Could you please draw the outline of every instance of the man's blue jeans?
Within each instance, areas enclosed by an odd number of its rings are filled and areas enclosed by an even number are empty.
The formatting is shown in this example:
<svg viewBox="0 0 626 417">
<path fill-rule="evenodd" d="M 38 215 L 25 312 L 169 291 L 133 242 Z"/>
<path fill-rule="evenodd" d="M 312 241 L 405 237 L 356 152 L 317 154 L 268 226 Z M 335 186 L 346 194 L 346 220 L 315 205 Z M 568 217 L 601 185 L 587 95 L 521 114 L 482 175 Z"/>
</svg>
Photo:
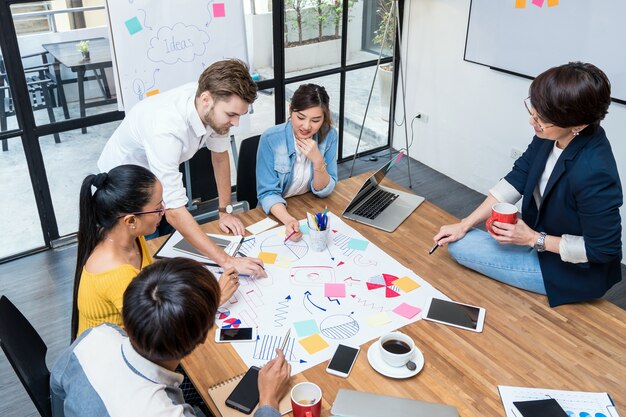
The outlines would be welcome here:
<svg viewBox="0 0 626 417">
<path fill-rule="evenodd" d="M 472 229 L 461 240 L 448 244 L 448 250 L 451 256 L 459 263 L 486 276 L 512 286 L 537 293 L 546 294 L 543 278 L 538 259 L 537 251 L 529 247 L 510 244 L 506 245 L 498 243 L 490 234 L 478 229 Z"/>
</svg>

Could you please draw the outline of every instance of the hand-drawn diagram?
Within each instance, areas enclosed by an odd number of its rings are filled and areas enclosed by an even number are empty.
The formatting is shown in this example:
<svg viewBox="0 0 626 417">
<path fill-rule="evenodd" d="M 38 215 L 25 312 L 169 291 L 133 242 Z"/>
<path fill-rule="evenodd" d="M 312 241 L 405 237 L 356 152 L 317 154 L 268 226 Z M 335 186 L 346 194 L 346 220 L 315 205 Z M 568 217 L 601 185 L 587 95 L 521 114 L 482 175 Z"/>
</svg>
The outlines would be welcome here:
<svg viewBox="0 0 626 417">
<path fill-rule="evenodd" d="M 148 59 L 154 62 L 160 62 L 171 65 L 175 64 L 179 61 L 186 62 L 192 62 L 196 56 L 203 56 L 206 50 L 206 45 L 210 40 L 209 35 L 204 31 L 193 25 L 187 25 L 181 22 L 177 22 L 172 27 L 166 26 L 162 27 L 157 30 L 156 36 L 150 39 L 147 54 Z"/>
<path fill-rule="evenodd" d="M 221 321 L 227 319 L 230 315 L 230 310 L 226 308 L 222 307 L 219 307 L 217 311 L 217 313 L 215 317 L 216 321 Z"/>
<path fill-rule="evenodd" d="M 256 257 L 263 251 L 263 256 L 277 261 L 264 265 L 270 279 L 243 279 L 232 304 L 225 305 L 231 311 L 226 320 L 237 318 L 243 326 L 257 326 L 260 338 L 254 343 L 238 343 L 233 346 L 247 365 L 261 366 L 275 356 L 275 351 L 290 328 L 290 339 L 286 349 L 294 374 L 329 359 L 339 342 L 356 346 L 413 321 L 420 319 L 421 315 L 403 316 L 391 312 L 403 303 L 415 307 L 422 307 L 429 296 L 446 297 L 410 270 L 400 264 L 330 212 L 335 238 L 329 244 L 330 252 L 336 256 L 334 260 L 325 252 L 309 251 L 305 240 L 289 245 L 284 244 L 284 227 L 261 232 L 245 249 L 247 256 Z M 278 265 L 281 257 L 290 257 L 292 264 L 288 268 Z M 385 320 L 373 320 L 372 316 L 385 312 Z M 367 265 L 358 265 L 351 260 L 361 255 L 358 261 Z M 404 282 L 403 289 L 394 284 Z"/>
</svg>

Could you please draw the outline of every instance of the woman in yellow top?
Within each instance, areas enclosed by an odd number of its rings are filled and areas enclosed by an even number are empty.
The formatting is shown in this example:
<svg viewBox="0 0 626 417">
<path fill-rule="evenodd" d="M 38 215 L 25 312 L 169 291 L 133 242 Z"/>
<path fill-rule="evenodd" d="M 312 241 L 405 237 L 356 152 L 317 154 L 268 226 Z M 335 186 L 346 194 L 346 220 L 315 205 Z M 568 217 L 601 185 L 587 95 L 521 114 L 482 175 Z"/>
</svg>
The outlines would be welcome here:
<svg viewBox="0 0 626 417">
<path fill-rule="evenodd" d="M 154 232 L 166 210 L 162 200 L 162 186 L 154 174 L 145 168 L 134 165 L 121 165 L 106 173 L 88 175 L 83 182 L 80 193 L 80 214 L 78 236 L 78 254 L 75 274 L 71 331 L 72 341 L 85 330 L 105 322 L 123 326 L 121 312 L 124 291 L 141 269 L 153 262 L 147 248 L 144 236 Z M 222 292 L 221 304 L 229 299 L 238 287 L 238 275 L 234 269 L 228 269 L 219 281 Z"/>
</svg>

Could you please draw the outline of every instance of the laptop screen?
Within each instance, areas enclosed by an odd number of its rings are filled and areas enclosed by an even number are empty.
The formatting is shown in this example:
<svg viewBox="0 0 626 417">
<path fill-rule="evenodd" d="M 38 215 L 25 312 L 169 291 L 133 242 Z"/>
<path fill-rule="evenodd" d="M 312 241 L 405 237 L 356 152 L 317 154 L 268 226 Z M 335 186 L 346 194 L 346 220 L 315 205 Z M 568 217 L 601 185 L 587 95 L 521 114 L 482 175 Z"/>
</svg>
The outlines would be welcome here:
<svg viewBox="0 0 626 417">
<path fill-rule="evenodd" d="M 364 197 L 368 194 L 370 190 L 380 184 L 390 170 L 399 159 L 404 155 L 404 151 L 401 151 L 396 157 L 385 164 L 380 168 L 372 175 L 368 179 L 362 186 L 359 191 L 348 206 L 345 211 L 347 212 L 353 209 L 361 200 Z"/>
</svg>

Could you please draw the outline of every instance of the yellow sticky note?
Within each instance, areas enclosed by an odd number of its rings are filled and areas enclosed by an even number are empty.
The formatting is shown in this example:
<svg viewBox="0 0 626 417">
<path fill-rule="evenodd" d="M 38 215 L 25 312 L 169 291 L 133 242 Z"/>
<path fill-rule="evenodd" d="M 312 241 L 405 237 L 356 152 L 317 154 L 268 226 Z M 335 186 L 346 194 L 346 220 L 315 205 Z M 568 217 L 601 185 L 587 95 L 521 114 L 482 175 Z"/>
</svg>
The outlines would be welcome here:
<svg viewBox="0 0 626 417">
<path fill-rule="evenodd" d="M 330 346 L 321 336 L 317 333 L 302 339 L 298 341 L 302 346 L 308 353 L 312 355 Z"/>
<path fill-rule="evenodd" d="M 549 8 L 550 7 L 553 7 L 558 5 L 559 4 L 559 0 L 548 0 L 547 4 Z"/>
<path fill-rule="evenodd" d="M 151 90 L 146 92 L 146 96 L 152 96 L 158 94 L 159 94 L 159 90 L 157 89 L 153 89 L 155 90 Z"/>
<path fill-rule="evenodd" d="M 277 256 L 277 254 L 276 253 L 268 252 L 260 252 L 258 256 L 264 263 L 265 264 L 274 264 L 276 260 Z"/>
<path fill-rule="evenodd" d="M 384 325 L 392 321 L 388 314 L 385 312 L 381 312 L 369 317 L 368 317 L 367 321 L 369 326 L 372 327 L 379 327 Z"/>
<path fill-rule="evenodd" d="M 516 0 L 515 5 L 516 8 L 525 8 L 526 6 L 526 0 Z"/>
<path fill-rule="evenodd" d="M 406 276 L 403 277 L 392 282 L 392 284 L 396 286 L 402 290 L 407 293 L 416 289 L 420 287 L 420 284 L 419 284 L 412 279 Z"/>
<path fill-rule="evenodd" d="M 274 266 L 281 268 L 285 268 L 286 269 L 290 267 L 293 262 L 293 260 L 286 257 L 280 257 L 275 261 Z"/>
</svg>

